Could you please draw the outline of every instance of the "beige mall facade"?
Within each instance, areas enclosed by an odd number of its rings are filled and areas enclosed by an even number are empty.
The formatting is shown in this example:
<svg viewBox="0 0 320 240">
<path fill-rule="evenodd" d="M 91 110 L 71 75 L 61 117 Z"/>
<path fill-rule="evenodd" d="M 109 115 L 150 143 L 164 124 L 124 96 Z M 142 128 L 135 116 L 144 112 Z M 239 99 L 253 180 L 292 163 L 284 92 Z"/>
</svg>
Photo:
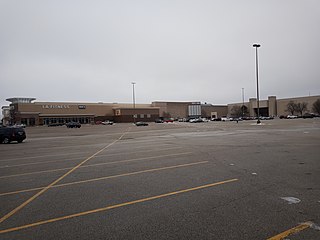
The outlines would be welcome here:
<svg viewBox="0 0 320 240">
<path fill-rule="evenodd" d="M 102 103 L 54 102 L 37 102 L 35 98 L 24 98 L 18 97 L 6 99 L 11 105 L 2 107 L 2 125 L 19 124 L 26 124 L 27 126 L 48 125 L 54 123 L 66 123 L 72 121 L 79 122 L 83 124 L 92 124 L 100 121 L 111 120 L 117 122 L 125 122 L 142 121 L 151 122 L 158 118 L 185 118 L 194 117 L 217 118 L 233 115 L 233 110 L 236 106 L 240 107 L 244 104 L 248 113 L 245 115 L 253 117 L 257 116 L 257 102 L 255 98 L 249 99 L 249 102 L 224 105 L 201 104 L 200 102 L 174 102 L 156 101 L 149 104 L 139 104 L 113 103 Z M 320 96 L 313 96 L 294 98 L 278 99 L 274 96 L 270 96 L 267 100 L 263 100 L 259 101 L 260 116 L 273 116 L 288 115 L 287 109 L 287 105 L 291 100 L 295 103 L 307 103 L 307 108 L 305 113 L 311 113 L 313 104 Z"/>
<path fill-rule="evenodd" d="M 260 116 L 272 116 L 274 117 L 284 115 L 282 116 L 286 116 L 290 114 L 287 110 L 287 106 L 289 102 L 300 103 L 307 103 L 307 109 L 303 113 L 311 113 L 313 112 L 312 108 L 314 103 L 320 98 L 320 94 L 316 96 L 298 97 L 294 98 L 278 99 L 274 96 L 269 96 L 267 100 L 259 100 L 259 108 Z M 232 116 L 234 107 L 236 106 L 240 107 L 244 105 L 248 111 L 248 115 L 253 117 L 257 117 L 257 98 L 249 98 L 249 102 L 241 103 L 228 104 L 228 116 Z"/>
<path fill-rule="evenodd" d="M 103 102 L 95 103 L 61 102 L 37 102 L 35 98 L 25 98 L 17 97 L 6 99 L 12 104 L 2 107 L 3 111 L 3 117 L 2 121 L 4 125 L 15 124 L 24 124 L 28 126 L 47 125 L 55 123 L 66 123 L 71 121 L 75 121 L 84 124 L 92 124 L 100 121 L 111 120 L 117 122 L 125 122 L 142 121 L 151 122 L 158 118 L 186 118 L 190 117 L 189 106 L 197 106 L 201 110 L 197 116 L 191 116 L 195 117 L 203 116 L 207 117 L 211 117 L 213 113 L 217 115 L 227 115 L 227 105 L 223 106 L 203 105 L 199 102 L 163 102 L 157 101 L 150 104 L 142 104 L 102 103 Z"/>
</svg>

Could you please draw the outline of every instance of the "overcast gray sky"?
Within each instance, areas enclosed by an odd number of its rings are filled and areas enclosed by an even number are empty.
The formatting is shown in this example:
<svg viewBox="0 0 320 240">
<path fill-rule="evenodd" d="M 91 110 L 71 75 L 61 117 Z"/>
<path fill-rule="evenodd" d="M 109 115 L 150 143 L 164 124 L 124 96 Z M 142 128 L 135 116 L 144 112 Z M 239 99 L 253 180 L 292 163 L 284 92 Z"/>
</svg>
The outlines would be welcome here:
<svg viewBox="0 0 320 240">
<path fill-rule="evenodd" d="M 275 95 L 279 98 L 314 95 L 320 95 L 320 0 L 148 0 L 0 0 L 0 105 L 10 104 L 4 100 L 10 97 L 36 97 L 37 101 L 132 102 L 132 87 L 131 82 L 135 82 L 136 97 L 137 103 L 149 103 L 153 101 L 198 101 L 216 104 L 224 104 L 242 101 L 242 88 L 245 88 L 245 100 L 256 96 L 255 57 L 254 43 L 260 43 L 259 54 L 259 79 L 261 100 L 270 95 Z"/>
</svg>

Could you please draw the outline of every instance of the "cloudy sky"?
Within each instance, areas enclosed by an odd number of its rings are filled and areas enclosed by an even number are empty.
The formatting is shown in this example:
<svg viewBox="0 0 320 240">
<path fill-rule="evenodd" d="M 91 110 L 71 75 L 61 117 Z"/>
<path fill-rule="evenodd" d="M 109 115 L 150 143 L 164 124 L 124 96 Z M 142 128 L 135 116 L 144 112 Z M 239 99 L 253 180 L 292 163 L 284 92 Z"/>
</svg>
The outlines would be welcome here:
<svg viewBox="0 0 320 240">
<path fill-rule="evenodd" d="M 11 97 L 35 97 L 39 101 L 116 102 L 132 102 L 132 82 L 136 82 L 136 99 L 138 103 L 149 103 L 153 101 L 198 101 L 216 104 L 224 104 L 242 101 L 242 88 L 245 88 L 245 100 L 256 96 L 255 53 L 253 43 L 260 43 L 259 54 L 259 79 L 261 100 L 270 95 L 275 95 L 279 98 L 314 95 L 320 95 L 320 0 L 314 0 L 100 0 L 0 0 L 0 105 L 8 104 L 5 99 Z"/>
</svg>

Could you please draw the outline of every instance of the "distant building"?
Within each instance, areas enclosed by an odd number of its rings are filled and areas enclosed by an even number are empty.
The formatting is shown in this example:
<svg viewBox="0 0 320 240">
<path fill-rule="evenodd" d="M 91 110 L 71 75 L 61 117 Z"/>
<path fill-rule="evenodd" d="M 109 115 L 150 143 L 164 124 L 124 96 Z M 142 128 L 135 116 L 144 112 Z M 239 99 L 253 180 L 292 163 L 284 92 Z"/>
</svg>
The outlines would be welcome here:
<svg viewBox="0 0 320 240">
<path fill-rule="evenodd" d="M 269 96 L 267 100 L 259 100 L 259 110 L 260 116 L 281 116 L 281 115 L 285 116 L 289 114 L 287 110 L 287 106 L 290 101 L 297 103 L 307 103 L 307 108 L 305 113 L 311 113 L 313 104 L 317 99 L 320 99 L 320 95 L 316 96 L 301 97 L 281 99 L 277 99 L 276 96 Z M 238 103 L 228 104 L 228 116 L 234 116 L 236 107 L 241 107 L 244 105 L 247 112 L 246 116 L 257 117 L 257 102 L 256 98 L 250 98 L 248 102 L 242 103 Z"/>
<path fill-rule="evenodd" d="M 217 105 L 207 104 L 203 104 L 201 105 L 202 117 L 211 119 L 214 118 L 220 118 L 228 115 L 228 107 L 225 105 Z"/>
<path fill-rule="evenodd" d="M 132 108 L 132 104 L 104 103 L 87 103 L 65 102 L 33 102 L 36 98 L 10 98 L 6 100 L 11 102 L 10 107 L 10 116 L 11 124 L 26 124 L 27 126 L 40 125 L 48 125 L 54 123 L 66 123 L 71 121 L 75 121 L 84 124 L 89 124 L 97 121 L 114 120 L 118 120 L 124 122 L 128 122 L 133 121 L 133 115 L 137 116 L 137 120 L 151 121 L 159 117 L 158 109 L 154 108 L 154 111 L 150 111 L 150 104 L 136 104 L 136 108 Z M 125 111 L 125 109 L 131 109 L 131 112 Z"/>
<path fill-rule="evenodd" d="M 175 118 L 173 119 L 194 117 L 217 118 L 235 115 L 234 111 L 242 107 L 244 103 L 238 103 L 223 105 L 202 104 L 199 102 L 174 102 L 156 101 L 149 104 L 140 104 L 118 103 L 101 103 L 55 102 L 36 102 L 34 98 L 8 98 L 7 101 L 11 102 L 10 106 L 3 106 L 2 111 L 3 117 L 2 122 L 4 125 L 15 124 L 24 124 L 28 126 L 47 125 L 54 123 L 66 123 L 71 121 L 75 121 L 84 124 L 91 124 L 100 121 L 111 120 L 117 122 L 125 122 L 142 121 L 151 122 L 158 118 Z M 320 96 L 314 96 L 283 99 L 278 99 L 274 96 L 270 96 L 267 100 L 263 100 L 259 101 L 260 105 L 259 107 L 261 116 L 273 116 L 288 115 L 287 108 L 287 104 L 291 101 L 298 103 L 307 102 L 307 109 L 305 112 L 312 112 L 312 105 Z M 257 116 L 257 103 L 256 99 L 252 98 L 244 104 L 247 116 Z"/>
<path fill-rule="evenodd" d="M 24 124 L 28 126 L 47 125 L 55 123 L 66 123 L 71 121 L 75 121 L 84 124 L 91 124 L 100 121 L 111 120 L 117 122 L 123 122 L 144 121 L 149 122 L 154 121 L 158 118 L 186 118 L 190 116 L 190 106 L 197 106 L 199 117 L 204 112 L 200 109 L 207 109 L 202 107 L 200 102 L 154 102 L 150 104 L 134 104 L 120 103 L 88 103 L 66 102 L 36 102 L 34 98 L 10 98 L 6 100 L 11 102 L 6 119 L 8 124 Z M 224 106 L 225 112 L 228 106 Z"/>
</svg>

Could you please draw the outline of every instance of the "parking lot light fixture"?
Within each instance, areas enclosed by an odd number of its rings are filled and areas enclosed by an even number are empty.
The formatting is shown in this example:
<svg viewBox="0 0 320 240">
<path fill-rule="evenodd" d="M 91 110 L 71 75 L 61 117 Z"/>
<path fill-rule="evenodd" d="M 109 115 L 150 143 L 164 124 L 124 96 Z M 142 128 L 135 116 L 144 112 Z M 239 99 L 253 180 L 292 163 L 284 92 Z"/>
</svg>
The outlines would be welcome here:
<svg viewBox="0 0 320 240">
<path fill-rule="evenodd" d="M 244 118 L 244 88 L 242 88 L 242 118 Z"/>
<path fill-rule="evenodd" d="M 133 82 L 130 84 L 132 84 L 133 90 L 133 123 L 135 123 L 135 84 L 137 83 Z"/>
<path fill-rule="evenodd" d="M 258 48 L 262 45 L 258 44 L 253 44 L 253 47 L 255 47 L 256 64 L 256 78 L 257 94 L 257 118 L 258 116 L 257 124 L 258 124 L 262 123 L 260 122 L 260 118 L 259 101 L 259 90 L 258 73 Z"/>
</svg>

